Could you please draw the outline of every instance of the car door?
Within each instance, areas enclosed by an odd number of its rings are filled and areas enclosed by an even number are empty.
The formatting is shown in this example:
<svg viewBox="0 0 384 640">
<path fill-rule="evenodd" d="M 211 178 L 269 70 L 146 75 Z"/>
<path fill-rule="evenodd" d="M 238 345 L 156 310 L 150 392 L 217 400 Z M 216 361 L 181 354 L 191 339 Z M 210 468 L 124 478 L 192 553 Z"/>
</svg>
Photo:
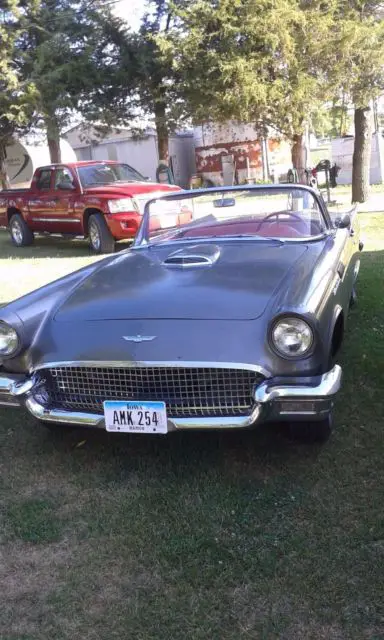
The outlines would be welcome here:
<svg viewBox="0 0 384 640">
<path fill-rule="evenodd" d="M 339 247 L 339 255 L 337 264 L 335 266 L 339 280 L 336 286 L 336 290 L 340 286 L 340 296 L 343 308 L 348 308 L 350 296 L 354 285 L 355 275 L 355 268 L 359 252 L 359 225 L 356 214 L 352 218 L 350 226 L 346 228 L 337 228 L 335 241 L 336 247 Z"/>
<path fill-rule="evenodd" d="M 71 170 L 67 167 L 57 167 L 55 171 L 53 187 L 53 195 L 55 203 L 53 225 L 56 231 L 60 233 L 81 234 L 81 217 L 75 214 L 75 206 L 76 194 L 78 194 L 79 190 L 76 180 Z"/>
<path fill-rule="evenodd" d="M 52 221 L 55 210 L 55 203 L 52 191 L 53 169 L 49 167 L 41 169 L 37 176 L 33 186 L 33 192 L 28 201 L 28 223 L 31 229 L 35 231 L 42 231 L 53 232 Z"/>
</svg>

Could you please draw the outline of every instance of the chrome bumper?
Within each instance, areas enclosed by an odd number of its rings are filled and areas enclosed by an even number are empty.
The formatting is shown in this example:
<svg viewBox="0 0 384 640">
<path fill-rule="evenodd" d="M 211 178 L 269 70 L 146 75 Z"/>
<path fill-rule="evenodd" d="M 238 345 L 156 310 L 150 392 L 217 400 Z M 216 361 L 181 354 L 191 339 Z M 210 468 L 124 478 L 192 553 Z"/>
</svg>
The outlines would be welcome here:
<svg viewBox="0 0 384 640">
<path fill-rule="evenodd" d="M 255 394 L 256 401 L 266 408 L 270 419 L 289 420 L 303 420 L 307 419 L 320 420 L 330 413 L 333 407 L 334 397 L 340 389 L 342 378 L 342 368 L 336 364 L 333 369 L 323 375 L 310 378 L 298 378 L 293 381 L 275 379 L 267 380 L 258 387 Z"/>
<path fill-rule="evenodd" d="M 26 378 L 26 376 L 22 374 L 12 375 L 0 376 L 0 406 L 7 406 L 16 407 L 24 405 L 27 396 L 34 386 L 34 382 L 32 378 Z"/>
<path fill-rule="evenodd" d="M 275 378 L 267 380 L 258 387 L 255 392 L 256 406 L 249 416 L 230 417 L 168 418 L 168 431 L 202 429 L 226 429 L 247 428 L 258 422 L 277 420 L 319 420 L 328 415 L 333 406 L 333 400 L 341 385 L 342 371 L 340 366 L 336 365 L 332 370 L 321 376 L 309 378 L 298 378 L 291 381 Z M 23 375 L 0 376 L 0 405 L 15 407 L 24 405 L 35 418 L 47 423 L 57 423 L 94 428 L 105 428 L 103 416 L 97 414 L 46 408 L 37 402 L 33 396 L 34 380 Z"/>
</svg>

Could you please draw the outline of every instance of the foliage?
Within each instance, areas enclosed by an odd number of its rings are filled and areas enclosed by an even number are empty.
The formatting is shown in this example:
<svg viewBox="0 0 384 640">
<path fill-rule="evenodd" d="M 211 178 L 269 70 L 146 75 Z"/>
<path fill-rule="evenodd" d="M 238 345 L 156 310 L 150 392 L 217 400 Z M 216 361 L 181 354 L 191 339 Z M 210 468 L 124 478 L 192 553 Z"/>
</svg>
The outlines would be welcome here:
<svg viewBox="0 0 384 640">
<path fill-rule="evenodd" d="M 174 20 L 173 5 L 167 0 L 148 0 L 147 9 L 143 17 L 139 32 L 134 34 L 126 30 L 121 46 L 121 91 L 123 95 L 127 84 L 126 73 L 127 68 L 133 68 L 133 83 L 136 91 L 130 98 L 127 104 L 131 109 L 137 113 L 154 118 L 158 137 L 159 155 L 160 159 L 168 159 L 168 142 L 169 134 L 182 122 L 184 106 L 178 83 L 178 75 L 173 63 L 173 50 L 169 47 L 165 48 L 161 46 L 163 38 L 167 38 Z M 177 1 L 176 6 L 181 3 Z"/>
<path fill-rule="evenodd" d="M 8 186 L 8 181 L 4 164 L 6 153 L 6 146 L 11 143 L 15 133 L 23 131 L 29 127 L 33 114 L 33 104 L 35 97 L 35 87 L 29 78 L 23 78 L 21 72 L 22 60 L 17 49 L 17 41 L 23 31 L 19 21 L 21 9 L 18 0 L 1 0 L 0 5 L 0 180 L 3 187 Z"/>
<path fill-rule="evenodd" d="M 22 57 L 22 71 L 24 78 L 30 78 L 36 88 L 34 105 L 38 118 L 38 123 L 46 127 L 51 151 L 52 160 L 59 159 L 59 137 L 62 130 L 67 127 L 74 113 L 84 114 L 90 120 L 102 119 L 107 122 L 118 118 L 119 105 L 114 87 L 114 75 L 119 65 L 118 49 L 116 43 L 122 22 L 112 16 L 108 2 L 104 0 L 95 0 L 91 3 L 87 0 L 41 0 L 41 2 L 26 2 L 20 13 L 19 22 L 22 27 L 17 39 L 17 45 Z"/>
<path fill-rule="evenodd" d="M 356 107 L 364 107 L 372 100 L 382 94 L 384 90 L 384 21 L 381 11 L 382 3 L 377 1 L 367 2 L 363 0 L 339 0 L 330 39 L 331 45 L 327 60 L 329 65 L 329 76 L 337 86 L 341 88 L 352 101 Z"/>
<path fill-rule="evenodd" d="M 257 122 L 262 127 L 272 125 L 290 137 L 302 132 L 311 115 L 326 98 L 326 83 L 321 64 L 325 53 L 328 32 L 332 23 L 332 10 L 319 12 L 317 2 L 306 2 L 301 4 L 295 0 L 277 0 L 273 3 L 257 0 L 223 0 L 219 3 L 213 0 L 195 0 L 179 8 L 173 7 L 177 17 L 176 26 L 168 37 L 162 39 L 162 50 L 174 50 L 174 66 L 180 75 L 182 92 L 194 121 L 212 119 L 221 121 L 231 119 Z"/>
<path fill-rule="evenodd" d="M 373 115 L 371 107 L 372 101 L 384 91 L 384 31 L 383 8 L 381 2 L 360 0 L 339 0 L 332 37 L 334 39 L 332 72 L 336 75 L 343 90 L 351 99 L 355 105 L 355 138 L 353 164 L 352 197 L 353 202 L 363 202 L 367 200 L 369 195 L 369 184 Z"/>
<path fill-rule="evenodd" d="M 347 105 L 342 103 L 341 104 L 334 101 L 332 105 L 328 103 L 321 106 L 317 112 L 313 113 L 311 120 L 311 128 L 316 135 L 321 138 L 332 138 L 345 136 L 351 128 L 352 123 L 352 119 Z"/>
</svg>

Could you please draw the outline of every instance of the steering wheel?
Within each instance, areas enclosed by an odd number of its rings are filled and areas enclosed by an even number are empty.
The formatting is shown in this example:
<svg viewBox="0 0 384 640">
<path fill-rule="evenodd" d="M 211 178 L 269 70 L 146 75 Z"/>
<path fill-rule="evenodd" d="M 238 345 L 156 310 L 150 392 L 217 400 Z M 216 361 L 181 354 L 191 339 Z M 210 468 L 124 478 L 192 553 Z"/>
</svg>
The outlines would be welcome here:
<svg viewBox="0 0 384 640">
<path fill-rule="evenodd" d="M 269 214 L 264 218 L 261 220 L 261 224 L 262 224 L 270 219 L 275 218 L 276 218 L 276 222 L 279 222 L 279 217 L 283 215 L 285 216 L 289 215 L 288 216 L 302 223 L 303 222 L 302 218 L 298 215 L 294 213 L 287 211 L 283 211 L 285 212 L 276 212 Z"/>
<path fill-rule="evenodd" d="M 258 231 L 259 231 L 261 227 L 264 223 L 268 222 L 274 218 L 276 223 L 279 223 L 280 216 L 288 216 L 297 222 L 298 222 L 303 226 L 305 224 L 301 217 L 294 213 L 287 211 L 282 212 L 276 212 L 269 214 L 262 219 L 259 224 Z M 297 232 L 297 228 L 292 226 L 291 228 Z M 290 226 L 288 220 L 286 225 Z"/>
</svg>

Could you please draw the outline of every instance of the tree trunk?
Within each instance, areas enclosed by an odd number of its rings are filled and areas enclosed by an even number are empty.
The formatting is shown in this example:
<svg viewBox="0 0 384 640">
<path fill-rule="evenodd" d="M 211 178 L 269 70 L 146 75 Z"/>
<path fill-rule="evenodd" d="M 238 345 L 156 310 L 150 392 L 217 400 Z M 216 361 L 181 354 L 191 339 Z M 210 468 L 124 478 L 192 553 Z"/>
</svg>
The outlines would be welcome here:
<svg viewBox="0 0 384 640">
<path fill-rule="evenodd" d="M 51 117 L 47 117 L 45 122 L 46 126 L 47 140 L 48 145 L 50 154 L 50 159 L 51 163 L 61 163 L 60 135 L 60 130 L 55 116 Z"/>
<path fill-rule="evenodd" d="M 372 111 L 370 106 L 355 109 L 355 136 L 353 160 L 352 193 L 352 203 L 367 202 L 369 195 L 371 158 L 372 140 Z"/>
<path fill-rule="evenodd" d="M 0 184 L 2 189 L 10 189 L 10 183 L 5 162 L 6 158 L 6 144 L 2 141 L 0 141 Z"/>
<path fill-rule="evenodd" d="M 156 104 L 155 113 L 155 119 L 158 145 L 159 161 L 166 161 L 168 164 L 169 156 L 169 132 L 167 123 L 165 103 L 161 103 Z"/>
<path fill-rule="evenodd" d="M 298 181 L 301 184 L 306 184 L 307 181 L 305 172 L 306 168 L 307 158 L 307 154 L 305 142 L 305 138 L 304 134 L 297 134 L 293 136 L 293 143 L 291 152 L 292 156 L 292 160 L 293 168 L 297 171 Z"/>
</svg>

